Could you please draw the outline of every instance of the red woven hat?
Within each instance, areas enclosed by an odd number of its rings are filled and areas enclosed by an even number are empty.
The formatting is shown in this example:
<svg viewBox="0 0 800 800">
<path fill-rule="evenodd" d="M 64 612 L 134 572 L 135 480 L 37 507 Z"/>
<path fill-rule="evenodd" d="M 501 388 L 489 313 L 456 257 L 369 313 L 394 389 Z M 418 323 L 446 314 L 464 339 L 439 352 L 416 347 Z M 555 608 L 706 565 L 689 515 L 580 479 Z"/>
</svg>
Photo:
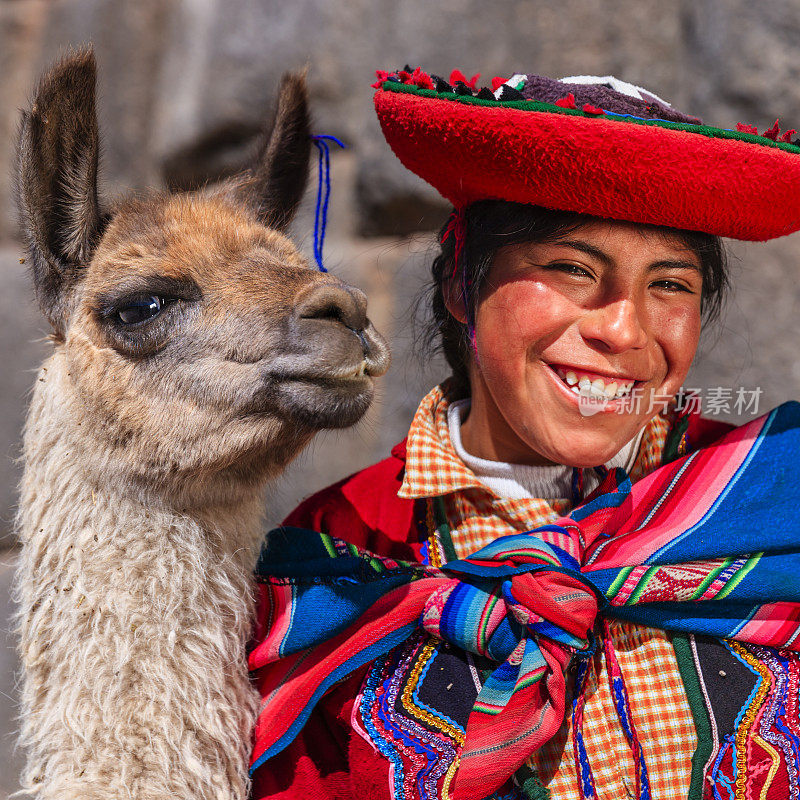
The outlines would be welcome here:
<svg viewBox="0 0 800 800">
<path fill-rule="evenodd" d="M 408 67 L 393 73 L 379 72 L 374 104 L 386 139 L 403 164 L 433 186 L 458 209 L 481 199 L 501 199 L 621 220 L 661 225 L 747 240 L 765 240 L 800 230 L 800 140 L 793 140 L 794 129 L 781 134 L 777 124 L 760 135 L 754 127 L 740 124 L 735 131 L 713 128 L 675 110 L 654 94 L 612 78 L 578 77 L 557 81 L 539 76 L 515 75 L 511 79 L 494 78 L 491 88 L 476 88 L 478 75 L 470 79 L 455 71 L 449 81 Z"/>
</svg>

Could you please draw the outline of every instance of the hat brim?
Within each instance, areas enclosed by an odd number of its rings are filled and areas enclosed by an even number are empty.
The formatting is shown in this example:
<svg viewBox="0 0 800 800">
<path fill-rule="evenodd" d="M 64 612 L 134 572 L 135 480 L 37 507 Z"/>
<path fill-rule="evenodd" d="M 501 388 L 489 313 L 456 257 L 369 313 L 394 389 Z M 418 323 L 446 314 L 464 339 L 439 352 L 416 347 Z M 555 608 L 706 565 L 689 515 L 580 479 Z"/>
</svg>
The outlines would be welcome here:
<svg viewBox="0 0 800 800">
<path fill-rule="evenodd" d="M 541 103 L 494 103 L 385 82 L 375 95 L 375 105 L 385 138 L 402 163 L 459 208 L 483 199 L 500 199 L 614 219 L 698 231 L 745 240 L 768 240 L 800 229 L 800 148 L 752 135 L 698 126 L 590 115 Z"/>
</svg>

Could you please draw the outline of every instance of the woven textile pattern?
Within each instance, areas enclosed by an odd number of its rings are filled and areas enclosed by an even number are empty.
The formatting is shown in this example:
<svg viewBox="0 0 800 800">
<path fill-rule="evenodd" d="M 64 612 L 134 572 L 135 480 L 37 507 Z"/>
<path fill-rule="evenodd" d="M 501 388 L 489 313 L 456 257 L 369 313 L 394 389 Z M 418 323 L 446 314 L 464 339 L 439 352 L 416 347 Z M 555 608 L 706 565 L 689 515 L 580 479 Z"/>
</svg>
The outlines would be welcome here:
<svg viewBox="0 0 800 800">
<path fill-rule="evenodd" d="M 690 783 L 691 758 L 697 743 L 696 733 L 672 647 L 665 632 L 613 620 L 609 625 L 612 644 L 625 679 L 635 724 L 647 758 L 652 797 L 658 800 L 673 800 L 677 797 L 685 797 Z M 584 739 L 597 786 L 602 788 L 601 797 L 635 797 L 635 772 L 630 750 L 615 709 L 608 674 L 602 653 L 598 651 L 594 657 L 587 687 Z M 580 800 L 573 749 L 572 719 L 568 715 L 559 733 L 532 756 L 530 762 L 555 799 Z"/>
<path fill-rule="evenodd" d="M 532 529 L 551 522 L 569 510 L 568 500 L 536 498 L 517 500 L 498 497 L 475 477 L 457 455 L 451 443 L 447 421 L 449 404 L 441 387 L 436 387 L 422 400 L 409 430 L 406 469 L 401 495 L 412 498 L 443 497 L 456 555 L 461 559 L 501 536 Z M 610 627 L 612 644 L 624 673 L 635 721 L 648 756 L 652 796 L 657 800 L 674 800 L 677 790 L 685 794 L 690 782 L 691 760 L 696 744 L 695 729 L 671 643 L 664 631 L 614 620 Z M 585 745 L 598 783 L 610 797 L 626 797 L 634 788 L 634 772 L 629 748 L 613 703 L 605 661 L 599 652 L 593 659 L 587 694 L 584 735 Z M 580 800 L 572 748 L 572 724 L 568 714 L 558 734 L 531 758 L 531 764 L 556 799 Z M 635 482 L 660 465 L 670 420 L 659 414 L 648 423 L 630 477 Z M 440 551 L 439 565 L 447 560 L 441 552 L 442 544 L 434 532 L 429 549 Z"/>
<path fill-rule="evenodd" d="M 704 761 L 704 778 L 702 782 L 695 780 L 689 800 L 715 800 L 720 797 L 748 800 L 752 798 L 783 798 L 795 800 L 800 796 L 800 717 L 798 713 L 798 684 L 800 680 L 800 653 L 785 648 L 775 649 L 733 641 L 725 642 L 717 650 L 706 640 L 698 643 L 696 639 L 692 644 L 698 669 L 702 696 L 711 721 L 709 746 L 701 748 Z M 725 677 L 736 670 L 743 670 L 750 675 L 750 681 L 744 681 L 734 697 L 730 699 Z M 726 700 L 719 703 L 721 692 Z"/>
<path fill-rule="evenodd" d="M 254 648 L 249 661 L 253 670 L 268 666 L 259 685 L 267 700 L 259 725 L 254 767 L 292 740 L 326 689 L 343 676 L 389 652 L 421 627 L 460 649 L 493 661 L 470 712 L 452 791 L 457 800 L 497 790 L 527 758 L 557 733 L 565 712 L 565 668 L 574 654 L 580 662 L 574 717 L 580 733 L 591 636 L 600 602 L 603 615 L 688 633 L 699 633 L 773 647 L 794 647 L 800 630 L 800 588 L 796 580 L 800 551 L 794 516 L 798 489 L 790 477 L 788 456 L 800 448 L 800 404 L 786 403 L 769 414 L 725 435 L 718 442 L 656 470 L 633 487 L 624 470 L 611 471 L 587 502 L 556 523 L 526 533 L 502 537 L 463 560 L 449 561 L 442 569 L 394 562 L 362 551 L 356 555 L 327 535 L 296 529 L 266 545 L 257 574 L 270 586 L 291 586 L 291 592 L 274 592 L 276 622 L 272 634 Z M 644 800 L 651 797 L 647 767 L 618 660 L 607 640 L 603 652 L 612 669 L 614 702 L 636 763 L 636 794 Z M 661 570 L 681 565 L 681 593 L 670 596 L 661 587 L 654 601 L 639 602 L 648 592 L 636 592 L 618 605 L 613 592 L 640 563 Z M 576 756 L 581 762 L 580 785 L 584 797 L 595 797 L 593 771 L 576 733 Z M 719 559 L 745 559 L 737 569 L 725 571 L 725 587 L 706 598 L 702 589 L 720 578 Z M 769 519 L 773 533 L 767 542 L 752 518 Z M 694 591 L 687 595 L 685 581 L 693 573 Z M 561 545 L 545 543 L 542 535 L 561 538 Z"/>
</svg>

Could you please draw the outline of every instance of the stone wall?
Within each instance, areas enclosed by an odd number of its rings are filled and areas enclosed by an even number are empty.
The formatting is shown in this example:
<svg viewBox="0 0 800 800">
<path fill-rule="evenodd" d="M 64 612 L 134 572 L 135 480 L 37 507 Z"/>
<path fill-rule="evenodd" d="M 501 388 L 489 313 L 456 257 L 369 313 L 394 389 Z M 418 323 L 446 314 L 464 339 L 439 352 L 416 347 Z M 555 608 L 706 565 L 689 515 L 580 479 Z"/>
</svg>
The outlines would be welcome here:
<svg viewBox="0 0 800 800">
<path fill-rule="evenodd" d="M 10 183 L 16 115 L 42 67 L 70 46 L 93 41 L 100 64 L 100 113 L 104 136 L 103 183 L 108 196 L 150 185 L 190 186 L 240 168 L 270 107 L 281 71 L 308 66 L 316 130 L 343 138 L 350 148 L 333 156 L 333 202 L 325 257 L 333 271 L 368 291 L 372 317 L 393 343 L 394 364 L 367 419 L 353 430 L 321 435 L 273 490 L 269 503 L 271 521 L 277 520 L 304 495 L 382 456 L 403 435 L 420 395 L 445 373 L 439 360 L 420 358 L 409 320 L 414 299 L 422 288 L 433 245 L 432 232 L 447 212 L 434 193 L 397 163 L 381 138 L 371 110 L 372 70 L 412 63 L 446 75 L 452 67 L 489 76 L 519 70 L 553 75 L 610 74 L 645 85 L 682 108 L 726 128 L 741 120 L 766 128 L 780 115 L 784 127 L 800 127 L 800 1 L 678 0 L 507 0 L 503 2 L 396 0 L 293 0 L 0 0 L 0 277 L 0 362 L 0 541 L 9 544 L 19 436 L 32 369 L 47 350 L 46 331 L 32 305 L 14 227 Z M 764 245 L 733 245 L 734 292 L 725 317 L 706 337 L 690 385 L 763 388 L 762 407 L 800 395 L 799 235 Z M 0 795 L 14 786 L 9 737 L 0 730 Z M 310 196 L 294 228 L 309 252 L 312 221 Z M 10 676 L 0 676 L 0 696 L 11 694 Z"/>
</svg>

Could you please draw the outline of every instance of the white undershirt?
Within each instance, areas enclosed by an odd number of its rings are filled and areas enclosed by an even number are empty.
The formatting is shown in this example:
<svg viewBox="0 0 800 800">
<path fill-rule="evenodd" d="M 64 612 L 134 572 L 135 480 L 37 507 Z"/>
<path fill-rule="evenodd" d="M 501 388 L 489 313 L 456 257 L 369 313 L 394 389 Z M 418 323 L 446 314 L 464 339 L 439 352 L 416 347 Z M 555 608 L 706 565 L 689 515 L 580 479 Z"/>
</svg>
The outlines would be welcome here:
<svg viewBox="0 0 800 800">
<path fill-rule="evenodd" d="M 453 402 L 448 409 L 448 425 L 451 442 L 458 456 L 475 475 L 478 480 L 499 496 L 512 499 L 538 498 L 555 499 L 571 499 L 572 467 L 564 465 L 540 466 L 520 465 L 482 459 L 467 453 L 463 446 L 461 436 L 461 425 L 470 408 L 470 399 Z M 609 469 L 621 467 L 630 472 L 636 459 L 644 430 L 642 430 L 604 465 Z M 599 485 L 600 479 L 593 469 L 585 469 L 583 495 L 588 495 Z"/>
</svg>

